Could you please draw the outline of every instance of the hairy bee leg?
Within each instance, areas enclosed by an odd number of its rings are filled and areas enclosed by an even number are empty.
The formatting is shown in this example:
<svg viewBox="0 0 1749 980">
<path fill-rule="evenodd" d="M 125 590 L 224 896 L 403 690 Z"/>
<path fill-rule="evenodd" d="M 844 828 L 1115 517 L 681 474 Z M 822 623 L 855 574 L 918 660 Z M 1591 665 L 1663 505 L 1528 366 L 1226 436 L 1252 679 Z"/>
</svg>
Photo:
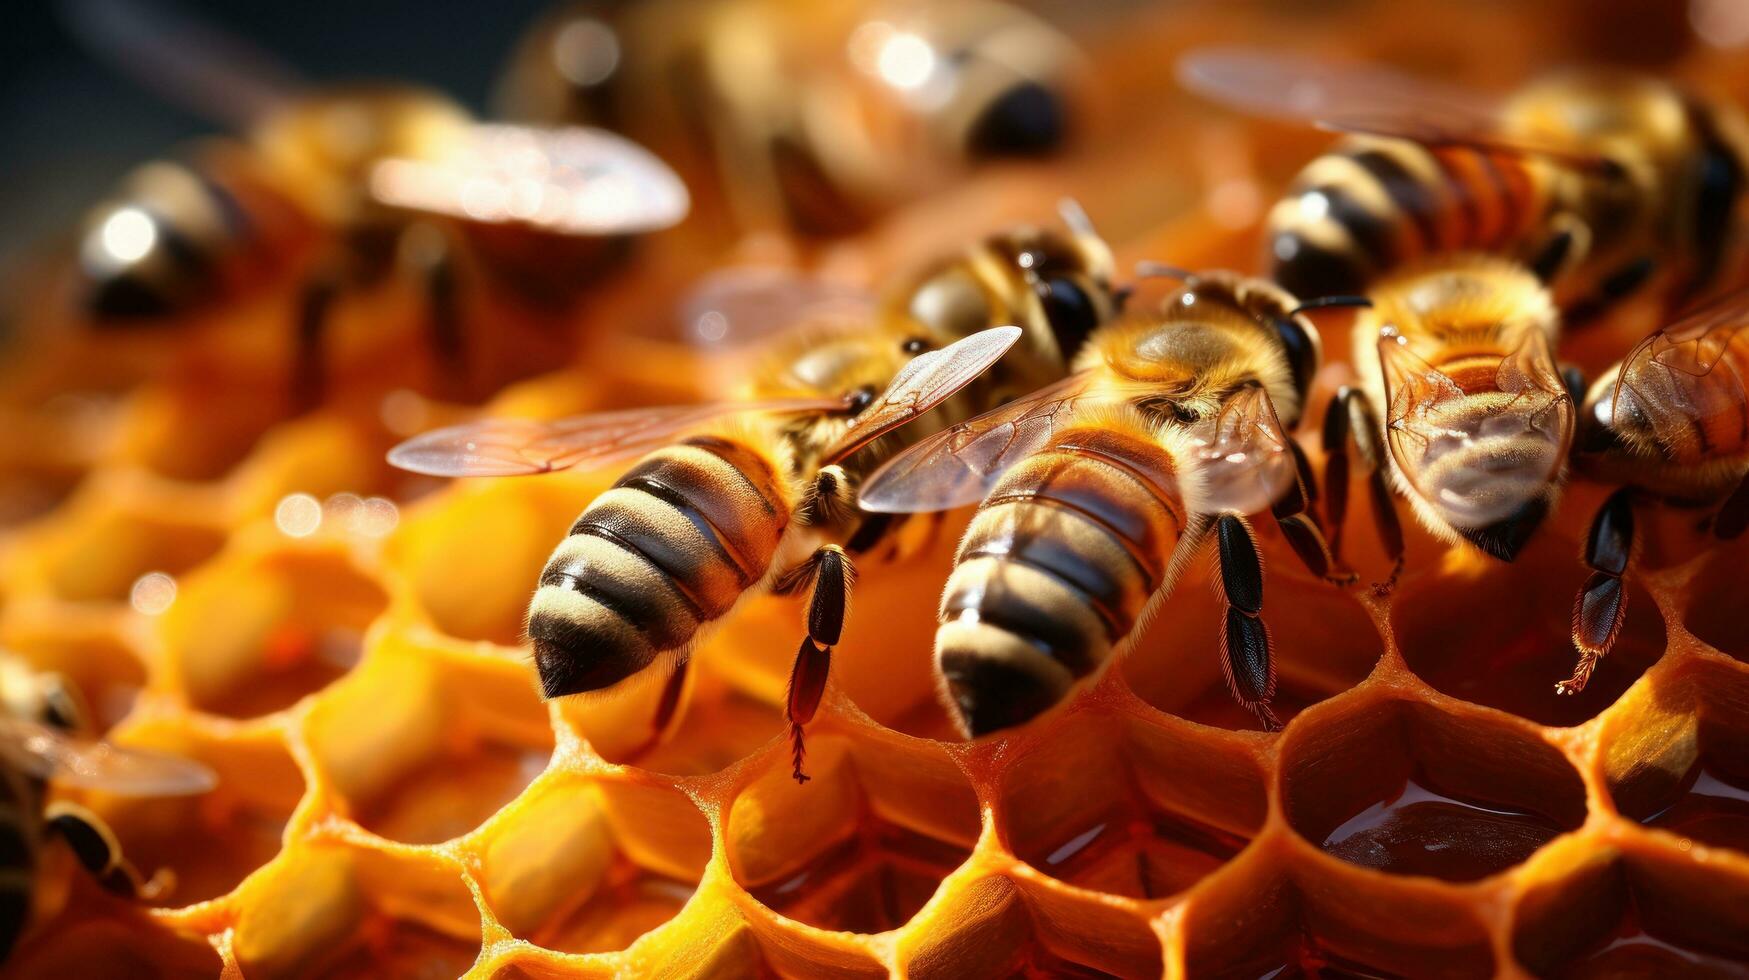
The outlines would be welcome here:
<svg viewBox="0 0 1749 980">
<path fill-rule="evenodd" d="M 1649 280 L 1656 267 L 1655 259 L 1647 256 L 1628 263 L 1606 275 L 1593 292 L 1575 301 L 1562 317 L 1564 325 L 1569 328 L 1585 324 L 1595 319 L 1616 303 L 1635 292 Z"/>
<path fill-rule="evenodd" d="M 107 890 L 129 898 L 151 898 L 161 894 L 169 887 L 165 872 L 147 880 L 123 858 L 120 846 L 112 831 L 102 819 L 88 809 L 67 801 L 54 801 L 44 810 L 45 827 L 63 838 L 82 867 Z"/>
<path fill-rule="evenodd" d="M 1722 540 L 1733 540 L 1740 536 L 1749 525 L 1749 475 L 1746 475 L 1721 506 L 1716 513 L 1712 528 L 1713 535 Z"/>
<path fill-rule="evenodd" d="M 801 784 L 809 779 L 802 768 L 805 751 L 803 727 L 813 719 L 823 695 L 829 674 L 832 649 L 841 638 L 855 576 L 854 566 L 841 547 L 827 544 L 818 549 L 803 565 L 781 577 L 776 590 L 781 593 L 794 591 L 804 586 L 811 589 L 808 607 L 807 635 L 802 641 L 792 669 L 786 705 L 786 715 L 791 727 L 793 777 Z"/>
<path fill-rule="evenodd" d="M 458 297 L 456 260 L 448 241 L 441 236 L 434 236 L 434 241 L 417 259 L 420 284 L 426 303 L 428 339 L 443 388 L 459 395 L 465 394 L 468 370 Z"/>
<path fill-rule="evenodd" d="M 1261 559 L 1250 527 L 1239 517 L 1229 514 L 1217 518 L 1216 531 L 1222 593 L 1227 606 L 1221 632 L 1223 674 L 1234 698 L 1257 717 L 1266 731 L 1277 731 L 1283 726 L 1268 704 L 1275 691 L 1276 677 L 1269 633 L 1261 618 L 1263 587 Z"/>
<path fill-rule="evenodd" d="M 1625 617 L 1626 595 L 1623 589 L 1623 577 L 1629 563 L 1634 541 L 1634 492 L 1627 487 L 1612 493 L 1595 516 L 1588 531 L 1584 560 L 1593 571 L 1577 595 L 1572 616 L 1572 640 L 1579 657 L 1571 677 L 1554 685 L 1557 694 L 1577 694 L 1584 689 L 1600 659 L 1610 651 L 1618 636 Z"/>
<path fill-rule="evenodd" d="M 295 411 L 307 411 L 317 406 L 324 396 L 328 381 L 325 359 L 326 335 L 333 308 L 341 290 L 341 277 L 331 269 L 323 269 L 312 273 L 302 286 L 297 303 L 294 327 L 294 349 L 291 379 L 291 397 Z"/>
<path fill-rule="evenodd" d="M 1347 386 L 1339 388 L 1325 417 L 1322 437 L 1326 455 L 1325 488 L 1332 555 L 1339 563 L 1342 532 L 1346 516 L 1348 469 L 1347 446 L 1352 444 L 1368 470 L 1368 486 L 1374 525 L 1387 556 L 1392 562 L 1392 571 L 1383 587 L 1393 586 L 1404 564 L 1404 540 L 1392 493 L 1386 479 L 1384 458 L 1376 434 L 1379 428 L 1374 411 L 1363 391 Z"/>
<path fill-rule="evenodd" d="M 1335 571 L 1336 562 L 1312 509 L 1315 498 L 1310 489 L 1314 484 L 1309 461 L 1291 438 L 1288 442 L 1296 463 L 1296 479 L 1294 485 L 1272 506 L 1272 515 L 1281 531 L 1305 567 L 1314 574 L 1336 584 L 1350 584 L 1355 578 L 1354 574 Z"/>
</svg>

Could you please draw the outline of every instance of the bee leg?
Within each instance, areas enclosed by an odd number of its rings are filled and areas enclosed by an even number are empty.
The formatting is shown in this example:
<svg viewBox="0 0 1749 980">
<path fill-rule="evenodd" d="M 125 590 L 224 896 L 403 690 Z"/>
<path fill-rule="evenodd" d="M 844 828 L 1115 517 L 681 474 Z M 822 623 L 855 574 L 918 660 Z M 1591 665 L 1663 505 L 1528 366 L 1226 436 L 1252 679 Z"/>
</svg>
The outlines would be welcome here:
<svg viewBox="0 0 1749 980">
<path fill-rule="evenodd" d="M 1749 476 L 1745 476 L 1716 513 L 1712 528 L 1713 535 L 1722 540 L 1733 540 L 1741 535 L 1749 524 Z"/>
<path fill-rule="evenodd" d="M 412 268 L 425 298 L 427 339 L 439 375 L 441 387 L 457 395 L 466 394 L 467 361 L 457 293 L 457 269 L 454 251 L 446 237 L 434 227 L 417 225 L 409 229 L 403 244 L 405 260 Z"/>
<path fill-rule="evenodd" d="M 1595 319 L 1616 303 L 1638 290 L 1651 276 L 1656 266 L 1653 257 L 1646 256 L 1625 265 L 1611 272 L 1600 282 L 1592 293 L 1575 301 L 1563 315 L 1563 324 L 1568 327 L 1582 325 Z"/>
<path fill-rule="evenodd" d="M 291 383 L 291 394 L 294 411 L 303 412 L 315 408 L 324 396 L 328 378 L 325 362 L 326 334 L 332 310 L 342 288 L 342 276 L 334 268 L 323 268 L 314 272 L 302 286 L 298 300 L 294 328 L 294 350 Z"/>
<path fill-rule="evenodd" d="M 1325 416 L 1322 437 L 1326 456 L 1325 485 L 1327 522 L 1330 528 L 1330 546 L 1333 557 L 1339 562 L 1342 536 L 1346 516 L 1349 464 L 1348 445 L 1352 443 L 1368 472 L 1368 485 L 1375 528 L 1387 556 L 1393 561 L 1390 576 L 1379 588 L 1387 589 L 1394 584 L 1402 569 L 1404 560 L 1404 539 L 1390 489 L 1385 477 L 1385 461 L 1378 437 L 1379 427 L 1372 406 L 1362 391 L 1348 386 L 1339 388 Z"/>
<path fill-rule="evenodd" d="M 1221 632 L 1223 673 L 1233 697 L 1256 716 L 1266 731 L 1277 731 L 1283 725 L 1267 704 L 1275 691 L 1276 679 L 1269 633 L 1261 618 L 1263 595 L 1262 564 L 1252 531 L 1243 519 L 1228 513 L 1217 518 L 1216 529 L 1222 593 L 1227 606 Z"/>
<path fill-rule="evenodd" d="M 1587 387 L 1585 378 L 1580 368 L 1572 364 L 1560 365 L 1559 372 L 1563 386 L 1572 404 L 1576 408 L 1584 403 Z"/>
<path fill-rule="evenodd" d="M 45 828 L 63 837 L 80 864 L 107 890 L 126 897 L 151 899 L 164 894 L 172 884 L 168 871 L 161 871 L 148 880 L 123 858 L 119 842 L 102 818 L 82 806 L 66 801 L 55 801 L 44 809 Z"/>
<path fill-rule="evenodd" d="M 1599 660 L 1609 652 L 1618 636 L 1625 617 L 1625 595 L 1622 579 L 1630 560 L 1634 541 L 1634 491 L 1624 487 L 1612 494 L 1598 511 L 1588 530 L 1584 560 L 1593 571 L 1576 597 L 1572 620 L 1572 639 L 1579 658 L 1571 677 L 1554 685 L 1557 694 L 1577 694 L 1584 689 Z"/>
<path fill-rule="evenodd" d="M 1336 561 L 1311 508 L 1315 497 L 1310 489 L 1315 485 L 1309 462 L 1295 441 L 1289 438 L 1288 443 L 1294 456 L 1296 467 L 1295 484 L 1272 506 L 1272 514 L 1279 528 L 1303 564 L 1314 574 L 1335 584 L 1347 585 L 1355 580 L 1353 573 L 1335 570 Z"/>
<path fill-rule="evenodd" d="M 793 777 L 801 784 L 810 778 L 803 771 L 804 748 L 803 727 L 813 719 L 824 693 L 829 673 L 832 649 L 840 640 L 855 576 L 854 565 L 841 547 L 824 544 L 802 565 L 780 577 L 774 590 L 782 594 L 805 588 L 810 589 L 806 637 L 802 640 L 792 671 L 787 698 L 786 715 L 791 727 Z"/>
<path fill-rule="evenodd" d="M 842 527 L 849 526 L 860 513 L 856 506 L 856 487 L 841 465 L 831 464 L 820 468 L 808 493 L 806 515 L 808 525 Z"/>
</svg>

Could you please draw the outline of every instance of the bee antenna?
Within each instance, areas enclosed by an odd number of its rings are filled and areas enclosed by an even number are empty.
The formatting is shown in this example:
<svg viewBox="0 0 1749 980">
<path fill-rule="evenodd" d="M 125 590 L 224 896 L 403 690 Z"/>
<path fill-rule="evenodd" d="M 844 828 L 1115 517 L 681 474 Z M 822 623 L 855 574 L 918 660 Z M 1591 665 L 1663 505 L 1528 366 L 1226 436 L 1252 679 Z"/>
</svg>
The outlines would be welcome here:
<svg viewBox="0 0 1749 980">
<path fill-rule="evenodd" d="M 1301 303 L 1288 312 L 1290 316 L 1295 316 L 1307 311 L 1331 308 L 1369 308 L 1374 305 L 1369 297 L 1358 295 L 1334 295 L 1308 300 Z"/>
<path fill-rule="evenodd" d="M 1065 225 L 1075 234 L 1079 236 L 1098 238 L 1099 236 L 1091 219 L 1080 203 L 1072 197 L 1064 197 L 1058 201 L 1058 211 Z"/>
<path fill-rule="evenodd" d="M 1189 285 L 1194 285 L 1197 281 L 1197 275 L 1183 268 L 1152 261 L 1140 261 L 1134 268 L 1134 274 L 1139 278 L 1170 278 L 1179 280 Z"/>
</svg>

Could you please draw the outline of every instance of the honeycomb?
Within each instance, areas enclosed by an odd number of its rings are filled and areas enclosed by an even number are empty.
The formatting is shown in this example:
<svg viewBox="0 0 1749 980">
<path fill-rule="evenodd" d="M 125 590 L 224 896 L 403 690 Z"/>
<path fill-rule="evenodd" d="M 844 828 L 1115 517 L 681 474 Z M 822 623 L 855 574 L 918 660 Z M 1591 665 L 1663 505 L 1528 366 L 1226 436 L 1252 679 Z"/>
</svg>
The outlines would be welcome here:
<svg viewBox="0 0 1749 980">
<path fill-rule="evenodd" d="M 934 607 L 958 524 L 905 568 L 868 568 L 809 743 L 810 783 L 792 782 L 781 708 L 801 608 L 790 598 L 749 601 L 699 647 L 676 731 L 656 742 L 649 730 L 661 684 L 543 705 L 520 636 L 526 598 L 551 547 L 612 473 L 437 484 L 387 470 L 382 452 L 397 439 L 470 410 L 410 393 L 398 373 L 295 419 L 243 396 L 261 377 L 215 370 L 219 340 L 185 337 L 177 371 L 140 373 L 89 395 L 11 384 L 0 468 L 0 645 L 76 683 L 111 740 L 200 759 L 219 779 L 205 796 L 161 801 L 72 793 L 110 822 L 133 863 L 174 876 L 166 894 L 141 905 L 105 893 L 52 850 L 32 928 L 5 968 L 13 976 L 828 977 L 1742 975 L 1749 970 L 1749 623 L 1742 579 L 1749 542 L 1712 546 L 1683 511 L 1655 511 L 1630 588 L 1628 629 L 1581 697 L 1551 695 L 1571 664 L 1568 623 L 1585 523 L 1610 488 L 1579 483 L 1516 565 L 1481 565 L 1409 526 L 1409 570 L 1389 594 L 1365 587 L 1385 565 L 1364 521 L 1348 534 L 1363 585 L 1343 591 L 1307 577 L 1273 529 L 1263 529 L 1269 621 L 1279 646 L 1281 733 L 1262 734 L 1226 694 L 1215 654 L 1221 609 L 1205 556 L 1122 660 L 1039 723 L 970 745 L 954 737 L 929 670 Z M 585 322 L 581 364 L 507 386 L 485 403 L 487 413 L 536 417 L 709 395 L 693 355 L 644 338 L 606 338 Z M 1132 211 L 1134 157 L 1083 167 L 1070 180 L 1130 259 L 1242 266 L 1256 241 L 1189 192 L 1162 192 Z M 1242 129 L 1201 120 L 1197 147 L 1266 185 L 1317 144 L 1300 135 Z M 958 199 L 984 226 L 1042 214 L 1061 182 L 1007 178 Z M 920 209 L 859 244 L 854 263 L 872 275 L 942 234 Z M 602 299 L 590 319 L 610 323 L 682 274 L 659 259 Z M 1563 353 L 1595 368 L 1639 328 L 1625 324 L 1577 336 Z M 1141 149 L 1165 147 L 1188 116 L 1135 138 Z M 1162 183 L 1198 188 L 1218 176 L 1186 168 Z M 1123 48 L 1111 61 L 1121 73 L 1158 58 Z M 1348 369 L 1337 362 L 1319 378 L 1318 405 Z M 1333 318 L 1325 351 L 1348 350 Z"/>
</svg>

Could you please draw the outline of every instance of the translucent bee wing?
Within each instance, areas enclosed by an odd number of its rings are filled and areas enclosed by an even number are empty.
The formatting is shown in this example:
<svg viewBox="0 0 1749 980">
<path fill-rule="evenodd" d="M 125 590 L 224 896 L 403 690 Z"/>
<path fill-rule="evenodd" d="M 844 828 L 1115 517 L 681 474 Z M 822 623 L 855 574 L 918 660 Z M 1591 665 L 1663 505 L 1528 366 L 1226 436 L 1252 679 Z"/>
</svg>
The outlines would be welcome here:
<svg viewBox="0 0 1749 980">
<path fill-rule="evenodd" d="M 389 451 L 388 461 L 396 467 L 418 473 L 444 477 L 532 475 L 635 457 L 688 431 L 722 418 L 748 412 L 799 413 L 844 410 L 845 402 L 838 398 L 798 398 L 657 407 L 597 413 L 556 420 L 492 419 L 438 429 L 409 439 Z"/>
<path fill-rule="evenodd" d="M 877 299 L 869 290 L 775 266 L 747 266 L 723 270 L 707 276 L 696 285 L 677 311 L 675 335 L 690 344 L 707 349 L 738 347 L 806 325 L 818 327 L 866 327 L 876 316 Z"/>
<path fill-rule="evenodd" d="M 1749 380 L 1742 375 L 1743 353 L 1731 357 L 1732 348 L 1749 340 L 1749 291 L 1729 295 L 1641 341 L 1624 360 L 1610 404 L 1610 418 L 1631 407 L 1651 421 L 1664 451 L 1674 454 L 1697 443 L 1697 434 L 1716 432 L 1720 426 L 1744 425 L 1749 416 Z M 1723 441 L 1741 444 L 1743 437 Z"/>
<path fill-rule="evenodd" d="M 1500 100 L 1454 86 L 1447 86 L 1372 65 L 1340 62 L 1282 51 L 1245 47 L 1219 47 L 1196 50 L 1180 58 L 1176 77 L 1185 88 L 1240 111 L 1261 117 L 1314 123 L 1344 129 L 1343 120 L 1366 118 L 1424 119 L 1431 116 L 1476 132 L 1492 132 L 1499 118 Z"/>
<path fill-rule="evenodd" d="M 307 87 L 296 72 L 248 42 L 228 34 L 169 3 L 144 0 L 65 0 L 60 4 L 68 30 L 84 47 L 136 82 L 178 106 L 239 130 L 291 101 Z"/>
<path fill-rule="evenodd" d="M 1193 466 L 1199 475 L 1202 486 L 1200 511 L 1212 514 L 1224 513 L 1253 514 L 1268 510 L 1297 477 L 1295 459 L 1288 443 L 1292 437 L 1280 421 L 1266 390 L 1254 385 L 1231 395 L 1218 413 L 1191 426 L 1190 434 L 1194 450 Z"/>
<path fill-rule="evenodd" d="M 1311 123 L 1328 130 L 1411 140 L 1428 146 L 1465 145 L 1518 155 L 1552 156 L 1580 166 L 1609 167 L 1609 160 L 1579 148 L 1517 137 L 1501 132 L 1502 101 L 1496 97 L 1370 65 L 1337 62 L 1286 52 L 1240 47 L 1222 47 L 1191 52 L 1178 62 L 1178 79 L 1186 88 L 1240 111 L 1260 117 Z"/>
<path fill-rule="evenodd" d="M 368 184 L 373 198 L 388 205 L 491 224 L 516 223 L 563 235 L 606 236 L 650 232 L 675 225 L 687 215 L 691 203 L 683 182 L 665 162 L 632 141 L 607 131 L 580 127 L 545 128 L 504 124 L 469 124 L 431 158 L 390 158 L 375 165 Z"/>
<path fill-rule="evenodd" d="M 28 774 L 45 779 L 54 779 L 69 785 L 121 795 L 154 796 L 189 795 L 207 792 L 216 785 L 216 778 L 209 768 L 192 760 L 168 754 L 116 746 L 107 742 L 77 739 L 55 729 L 19 718 L 0 719 L 0 756 Z"/>
<path fill-rule="evenodd" d="M 828 463 L 839 460 L 888 432 L 922 415 L 943 402 L 985 372 L 1017 342 L 1024 332 L 1017 326 L 1002 326 L 984 330 L 939 349 L 920 353 L 905 364 L 884 391 L 860 413 L 840 439 L 825 451 L 823 458 Z"/>
<path fill-rule="evenodd" d="M 1459 528 L 1484 527 L 1512 516 L 1543 491 L 1561 470 L 1573 435 L 1576 412 L 1560 379 L 1545 335 L 1535 331 L 1497 366 L 1493 390 L 1468 391 L 1411 351 L 1398 335 L 1388 333 L 1380 337 L 1379 350 L 1387 391 L 1387 440 L 1400 471 L 1419 493 Z"/>
<path fill-rule="evenodd" d="M 859 506 L 871 512 L 918 513 L 951 509 L 980 502 L 1006 471 L 1047 444 L 1059 425 L 1067 421 L 1087 394 L 1095 374 L 1084 371 L 999 408 L 929 436 L 879 468 L 862 487 Z"/>
</svg>

